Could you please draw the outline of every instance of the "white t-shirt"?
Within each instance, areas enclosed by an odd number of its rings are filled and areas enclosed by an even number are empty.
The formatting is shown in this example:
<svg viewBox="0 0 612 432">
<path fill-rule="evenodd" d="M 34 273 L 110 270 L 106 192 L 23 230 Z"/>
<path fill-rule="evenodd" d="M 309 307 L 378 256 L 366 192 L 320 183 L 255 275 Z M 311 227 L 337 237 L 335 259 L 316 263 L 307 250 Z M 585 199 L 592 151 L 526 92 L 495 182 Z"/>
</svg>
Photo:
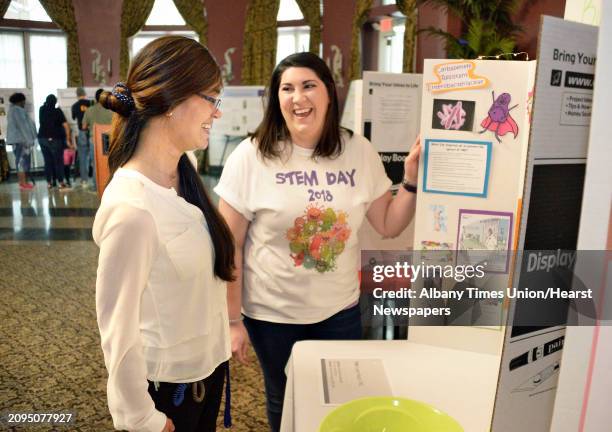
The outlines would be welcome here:
<svg viewBox="0 0 612 432">
<path fill-rule="evenodd" d="M 228 159 L 215 192 L 250 222 L 244 245 L 242 306 L 245 316 L 271 322 L 304 324 L 322 321 L 357 301 L 359 296 L 358 270 L 360 261 L 360 251 L 357 233 L 371 202 L 383 195 L 391 185 L 378 154 L 368 140 L 356 134 L 351 138 L 346 135 L 344 150 L 340 157 L 311 159 L 312 151 L 298 146 L 287 145 L 284 160 L 275 159 L 263 161 L 251 139 L 242 141 Z"/>
<path fill-rule="evenodd" d="M 166 416 L 157 410 L 147 390 L 147 380 L 166 382 L 194 382 L 206 377 L 231 356 L 226 298 L 226 284 L 214 276 L 214 249 L 202 211 L 178 196 L 175 190 L 162 187 L 136 171 L 122 168 L 117 171 L 105 191 L 93 225 L 93 237 L 100 250 L 96 287 L 96 310 L 105 362 L 108 371 L 107 398 L 115 428 L 119 429 L 158 432 L 164 428 Z"/>
</svg>

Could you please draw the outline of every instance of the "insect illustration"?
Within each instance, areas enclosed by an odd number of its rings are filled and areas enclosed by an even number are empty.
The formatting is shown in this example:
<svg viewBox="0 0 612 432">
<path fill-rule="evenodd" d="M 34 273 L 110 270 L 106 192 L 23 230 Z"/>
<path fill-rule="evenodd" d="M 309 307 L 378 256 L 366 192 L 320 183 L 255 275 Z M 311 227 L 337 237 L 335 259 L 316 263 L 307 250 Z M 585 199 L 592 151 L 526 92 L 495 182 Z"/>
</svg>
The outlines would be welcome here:
<svg viewBox="0 0 612 432">
<path fill-rule="evenodd" d="M 440 120 L 440 124 L 447 130 L 451 129 L 458 130 L 465 124 L 466 115 L 466 111 L 462 108 L 462 101 L 458 101 L 454 106 L 451 104 L 442 104 L 442 112 L 438 111 L 437 115 Z"/>
<path fill-rule="evenodd" d="M 481 125 L 484 129 L 478 133 L 483 133 L 489 130 L 494 132 L 497 140 L 501 143 L 500 136 L 503 136 L 509 132 L 513 133 L 515 139 L 518 134 L 518 126 L 516 122 L 510 115 L 510 111 L 518 106 L 518 104 L 509 108 L 511 97 L 510 93 L 502 93 L 496 99 L 493 90 L 492 95 L 493 103 L 488 112 L 488 116 L 481 123 Z"/>
</svg>

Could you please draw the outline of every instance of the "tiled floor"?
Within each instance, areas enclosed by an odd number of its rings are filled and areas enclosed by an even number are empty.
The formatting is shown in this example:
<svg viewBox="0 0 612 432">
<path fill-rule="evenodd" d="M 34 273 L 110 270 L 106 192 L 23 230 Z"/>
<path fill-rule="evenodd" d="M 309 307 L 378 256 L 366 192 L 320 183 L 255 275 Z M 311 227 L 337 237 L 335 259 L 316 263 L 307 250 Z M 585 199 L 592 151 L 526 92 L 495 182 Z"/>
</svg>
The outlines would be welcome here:
<svg viewBox="0 0 612 432">
<path fill-rule="evenodd" d="M 99 202 L 98 195 L 78 187 L 71 191 L 47 190 L 46 181 L 38 180 L 33 191 L 20 191 L 16 182 L 0 183 L 0 318 L 0 412 L 48 412 L 71 411 L 76 413 L 76 423 L 70 427 L 56 430 L 95 431 L 112 431 L 112 423 L 106 404 L 106 376 L 95 315 L 95 281 L 98 250 L 91 237 L 91 229 Z M 245 367 L 232 362 L 232 414 L 234 421 L 233 431 L 266 431 L 266 425 L 261 372 L 255 360 Z M 15 426 L 9 431 L 46 430 L 50 428 Z M 209 192 L 216 183 L 216 178 L 208 177 L 203 179 Z"/>
</svg>

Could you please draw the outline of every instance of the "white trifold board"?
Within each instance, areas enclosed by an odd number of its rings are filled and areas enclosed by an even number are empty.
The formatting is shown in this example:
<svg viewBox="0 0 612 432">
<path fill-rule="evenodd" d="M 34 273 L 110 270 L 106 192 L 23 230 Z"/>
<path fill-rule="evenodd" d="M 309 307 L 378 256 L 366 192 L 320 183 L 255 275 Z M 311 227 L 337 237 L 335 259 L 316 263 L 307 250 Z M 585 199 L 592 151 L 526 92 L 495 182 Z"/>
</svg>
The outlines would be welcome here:
<svg viewBox="0 0 612 432">
<path fill-rule="evenodd" d="M 542 16 L 538 50 L 538 61 L 527 172 L 519 237 L 519 249 L 524 250 L 532 190 L 536 184 L 534 180 L 534 170 L 544 166 L 566 170 L 570 167 L 586 163 L 593 94 L 594 68 L 597 48 L 597 27 L 547 16 Z M 550 427 L 563 351 L 557 350 L 520 367 L 510 370 L 511 361 L 526 352 L 531 352 L 565 337 L 565 326 L 553 326 L 515 336 L 511 330 L 515 312 L 520 305 L 517 301 L 510 304 L 508 330 L 505 338 L 498 392 L 492 430 L 529 430 L 535 432 L 548 432 Z M 521 385 L 532 376 L 542 380 L 529 391 L 518 391 Z M 522 272 L 518 262 L 515 276 Z M 532 243 L 526 247 L 534 248 Z"/>
<path fill-rule="evenodd" d="M 422 74 L 404 74 L 364 71 L 363 79 L 351 81 L 341 120 L 341 125 L 369 139 L 380 154 L 387 171 L 396 174 L 389 176 L 395 181 L 394 190 L 398 188 L 402 175 L 403 161 L 419 132 L 422 80 Z M 412 222 L 397 238 L 383 239 L 366 219 L 359 232 L 360 245 L 363 250 L 408 250 L 412 247 L 413 227 Z"/>
<path fill-rule="evenodd" d="M 222 101 L 220 109 L 222 114 L 220 118 L 214 120 L 210 135 L 209 154 L 210 165 L 223 165 L 226 158 L 240 140 L 256 129 L 263 119 L 264 111 L 264 96 L 265 88 L 261 86 L 225 86 L 221 95 Z"/>
<path fill-rule="evenodd" d="M 76 133 L 76 120 L 72 120 L 72 114 L 71 110 L 72 106 L 78 99 L 76 93 L 77 87 L 68 87 L 70 88 L 57 89 L 58 107 L 63 111 L 67 121 L 74 133 Z M 112 91 L 112 87 L 84 87 L 87 99 L 91 101 L 95 101 L 95 94 L 98 89 L 102 88 L 107 91 Z"/>
<path fill-rule="evenodd" d="M 612 76 L 612 2 L 604 1 L 598 37 L 597 60 L 595 71 L 596 77 L 605 77 L 595 81 L 593 107 L 588 150 L 588 165 L 586 173 L 578 245 L 579 250 L 607 250 L 608 267 L 585 276 L 595 285 L 605 287 L 605 299 L 603 314 L 607 321 L 601 320 L 598 326 L 567 327 L 566 337 L 553 418 L 550 431 L 559 432 L 608 432 L 612 423 L 612 411 L 610 407 L 610 389 L 612 385 L 612 324 L 609 319 L 612 314 L 612 264 L 609 260 L 612 247 L 612 175 L 612 153 L 609 140 L 610 118 L 609 102 L 612 98 L 612 83 L 606 78 Z M 583 266 L 581 260 L 577 260 L 576 266 L 579 272 Z"/>
</svg>

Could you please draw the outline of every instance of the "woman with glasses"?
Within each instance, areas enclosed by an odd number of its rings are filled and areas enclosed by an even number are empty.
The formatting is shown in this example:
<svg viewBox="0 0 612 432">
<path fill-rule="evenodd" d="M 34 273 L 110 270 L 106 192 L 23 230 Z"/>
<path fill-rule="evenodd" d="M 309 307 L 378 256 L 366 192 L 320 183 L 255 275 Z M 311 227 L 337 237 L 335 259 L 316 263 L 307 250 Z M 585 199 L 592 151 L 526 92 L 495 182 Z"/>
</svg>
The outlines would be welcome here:
<svg viewBox="0 0 612 432">
<path fill-rule="evenodd" d="M 264 119 L 252 136 L 241 143 L 228 159 L 216 191 L 221 198 L 219 208 L 236 240 L 236 281 L 228 285 L 229 313 L 233 352 L 244 362 L 249 337 L 263 369 L 266 391 L 268 418 L 272 431 L 279 431 L 286 378 L 284 370 L 294 342 L 307 339 L 361 339 L 358 272 L 360 252 L 357 234 L 366 217 L 382 236 L 395 237 L 404 230 L 414 214 L 417 171 L 420 148 L 418 139 L 405 162 L 405 180 L 396 197 L 392 198 L 389 181 L 377 151 L 366 139 L 340 127 L 338 103 L 334 81 L 326 64 L 313 53 L 299 53 L 287 57 L 278 64 L 271 77 Z"/>
<path fill-rule="evenodd" d="M 114 111 L 109 158 L 111 177 L 95 219 L 93 236 L 100 249 L 96 288 L 96 309 L 106 367 L 109 375 L 107 389 L 109 409 L 117 429 L 145 431 L 214 431 L 229 359 L 231 355 L 226 299 L 226 282 L 234 280 L 234 247 L 230 231 L 204 190 L 203 184 L 186 152 L 207 147 L 213 122 L 220 117 L 218 95 L 222 86 L 220 70 L 207 49 L 192 39 L 176 36 L 169 36 L 155 40 L 142 49 L 132 62 L 126 82 L 117 84 L 112 91 L 100 94 L 100 104 Z"/>
</svg>

